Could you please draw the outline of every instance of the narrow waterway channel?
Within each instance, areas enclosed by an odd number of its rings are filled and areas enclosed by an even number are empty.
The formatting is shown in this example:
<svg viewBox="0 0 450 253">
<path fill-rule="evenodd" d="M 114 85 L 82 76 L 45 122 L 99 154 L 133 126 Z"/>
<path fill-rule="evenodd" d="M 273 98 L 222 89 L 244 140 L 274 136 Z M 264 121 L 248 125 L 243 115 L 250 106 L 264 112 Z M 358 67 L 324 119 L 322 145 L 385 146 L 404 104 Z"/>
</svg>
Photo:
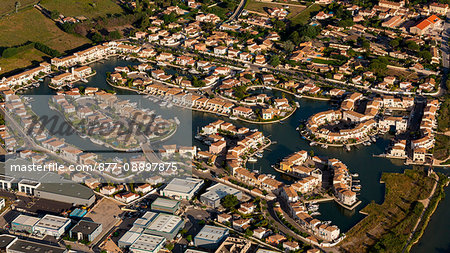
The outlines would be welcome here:
<svg viewBox="0 0 450 253">
<path fill-rule="evenodd" d="M 373 157 L 373 154 L 383 154 L 390 140 L 379 138 L 376 143 L 369 146 L 358 146 L 349 152 L 341 148 L 331 148 L 325 149 L 317 146 L 311 147 L 308 141 L 304 140 L 296 129 L 301 121 L 305 120 L 313 114 L 333 108 L 329 101 L 320 101 L 303 98 L 299 99 L 285 93 L 286 98 L 293 99 L 299 102 L 300 108 L 289 118 L 279 123 L 264 125 L 245 123 L 238 121 L 232 123 L 238 126 L 243 126 L 253 129 L 259 129 L 275 143 L 264 152 L 264 156 L 255 163 L 248 163 L 249 170 L 258 170 L 263 173 L 270 173 L 281 176 L 272 169 L 271 165 L 275 164 L 288 155 L 299 150 L 313 151 L 315 155 L 338 159 L 347 165 L 351 173 L 358 173 L 362 189 L 358 198 L 363 201 L 355 210 L 349 211 L 332 202 L 321 203 L 319 211 L 322 214 L 316 217 L 325 221 L 329 220 L 340 227 L 341 231 L 346 232 L 365 216 L 358 212 L 370 202 L 382 203 L 384 196 L 384 185 L 379 183 L 381 172 L 401 172 L 408 167 L 403 165 L 403 161 Z M 169 144 L 180 143 L 179 140 L 188 138 L 188 142 L 205 150 L 207 147 L 193 138 L 198 129 L 218 119 L 232 122 L 229 118 L 207 113 L 193 111 L 176 107 L 160 109 L 158 105 L 148 105 L 164 117 L 169 118 L 177 117 L 180 121 L 180 130 L 170 139 L 165 143 Z M 106 83 L 106 72 L 113 72 L 116 66 L 138 65 L 140 62 L 122 60 L 115 58 L 89 65 L 98 73 L 89 79 L 87 83 L 78 83 L 74 86 L 96 87 L 108 90 L 115 90 L 118 95 L 128 95 L 131 99 L 144 97 L 131 91 L 116 89 Z M 414 248 L 414 252 L 427 252 L 420 250 L 424 247 L 429 249 L 429 240 L 434 239 L 439 247 L 449 250 L 449 245 L 438 244 L 439 239 L 450 233 L 450 225 L 444 226 L 438 223 L 443 221 L 448 223 L 448 217 L 444 216 L 450 209 L 450 201 L 448 197 L 439 207 L 437 212 L 425 234 L 426 242 Z M 56 93 L 44 83 L 37 88 L 26 91 L 26 95 L 51 95 Z M 74 139 L 65 138 L 70 143 L 76 144 L 83 140 L 83 147 L 98 148 L 98 146 L 84 139 L 73 137 Z M 281 97 L 283 92 L 277 91 L 264 91 L 275 97 Z M 36 111 L 39 115 L 52 112 L 44 109 Z M 185 140 L 182 145 L 189 145 Z M 147 106 L 143 102 L 142 107 Z"/>
</svg>

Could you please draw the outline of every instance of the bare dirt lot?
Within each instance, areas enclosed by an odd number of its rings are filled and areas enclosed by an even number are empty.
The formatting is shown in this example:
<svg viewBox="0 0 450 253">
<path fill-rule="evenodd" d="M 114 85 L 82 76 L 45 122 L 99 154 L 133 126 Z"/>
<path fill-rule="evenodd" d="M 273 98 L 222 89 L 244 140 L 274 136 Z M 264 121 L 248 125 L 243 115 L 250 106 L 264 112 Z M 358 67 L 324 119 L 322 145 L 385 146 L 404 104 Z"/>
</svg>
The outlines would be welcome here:
<svg viewBox="0 0 450 253">
<path fill-rule="evenodd" d="M 86 216 L 86 218 L 91 219 L 95 222 L 102 224 L 103 228 L 102 234 L 96 238 L 99 240 L 118 222 L 118 216 L 123 212 L 120 207 L 118 203 L 114 201 L 107 198 L 103 198 Z"/>
</svg>

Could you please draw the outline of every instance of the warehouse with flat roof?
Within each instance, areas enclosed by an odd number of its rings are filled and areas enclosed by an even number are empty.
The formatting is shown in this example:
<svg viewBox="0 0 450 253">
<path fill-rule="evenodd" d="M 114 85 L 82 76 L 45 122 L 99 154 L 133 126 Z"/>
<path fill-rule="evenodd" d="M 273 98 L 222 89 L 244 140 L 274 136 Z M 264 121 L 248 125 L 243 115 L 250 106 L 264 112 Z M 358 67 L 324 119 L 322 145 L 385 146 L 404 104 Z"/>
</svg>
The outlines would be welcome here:
<svg viewBox="0 0 450 253">
<path fill-rule="evenodd" d="M 71 219 L 52 215 L 47 214 L 41 219 L 39 221 L 34 227 L 35 232 L 37 233 L 54 236 L 58 238 L 63 235 L 70 225 L 71 223 Z"/>
<path fill-rule="evenodd" d="M 138 239 L 141 234 L 141 232 L 136 232 L 129 230 L 131 231 L 128 231 L 120 238 L 118 242 L 118 246 L 121 248 L 125 248 L 130 246 Z"/>
<path fill-rule="evenodd" d="M 200 200 L 203 204 L 216 208 L 220 206 L 220 203 L 221 199 L 228 195 L 234 195 L 240 200 L 242 197 L 242 193 L 241 191 L 229 186 L 219 183 L 217 183 L 208 188 L 205 193 L 200 196 Z"/>
<path fill-rule="evenodd" d="M 95 201 L 95 195 L 93 191 L 89 188 L 83 185 L 68 181 L 70 182 L 56 183 L 41 183 L 40 186 L 35 189 L 35 196 L 40 198 L 49 199 L 57 201 L 66 203 L 70 203 L 77 206 L 91 206 Z"/>
<path fill-rule="evenodd" d="M 77 238 L 77 240 L 82 241 L 87 241 L 92 242 L 98 236 L 99 236 L 102 231 L 102 224 L 93 222 L 85 220 L 81 220 L 70 230 L 69 234 L 71 238 Z"/>
<path fill-rule="evenodd" d="M 32 234 L 33 232 L 34 234 L 34 228 L 36 224 L 37 223 L 38 223 L 40 219 L 36 217 L 21 214 L 15 218 L 11 223 L 11 230 L 16 231 L 25 231 Z"/>
<path fill-rule="evenodd" d="M 21 158 L 15 159 L 6 159 L 5 168 L 10 168 L 9 175 L 0 175 L 0 186 L 5 189 L 12 189 L 14 186 L 13 181 L 19 182 L 17 185 L 19 191 L 31 194 L 37 197 L 71 204 L 77 206 L 91 206 L 95 201 L 95 195 L 92 189 L 70 180 L 68 180 L 57 174 L 52 172 L 38 172 L 30 173 L 23 171 L 10 170 L 11 166 L 28 166 L 32 165 L 31 162 Z"/>
<path fill-rule="evenodd" d="M 149 234 L 161 236 L 165 237 L 167 240 L 171 240 L 174 238 L 184 225 L 184 221 L 181 217 L 164 213 L 159 213 L 157 217 L 147 225 L 148 226 L 144 229 L 144 233 Z"/>
<path fill-rule="evenodd" d="M 214 249 L 218 247 L 228 236 L 229 234 L 229 230 L 225 228 L 212 226 L 208 225 L 205 225 L 201 230 L 194 238 L 194 244 L 196 247 L 200 247 L 210 249 Z"/>
<path fill-rule="evenodd" d="M 179 201 L 163 198 L 157 198 L 156 200 L 152 202 L 151 207 L 152 210 L 157 211 L 164 212 L 172 214 L 174 214 L 178 211 L 180 203 Z"/>
<path fill-rule="evenodd" d="M 184 221 L 181 217 L 165 213 L 146 212 L 142 217 L 137 219 L 133 224 L 130 230 L 123 235 L 118 242 L 118 246 L 122 248 L 131 247 L 138 239 L 142 235 L 151 235 L 159 237 L 162 237 L 166 240 L 171 240 L 176 237 L 179 231 L 184 225 Z M 145 252 L 143 251 L 136 251 L 144 249 L 133 248 L 133 252 Z"/>
<path fill-rule="evenodd" d="M 56 245 L 50 245 L 43 241 L 31 241 L 20 239 L 15 236 L 11 235 L 0 235 L 0 251 L 10 253 L 27 253 L 34 252 L 61 253 L 65 253 L 69 251 L 67 249 Z"/>
<path fill-rule="evenodd" d="M 141 234 L 137 239 L 130 247 L 130 251 L 134 253 L 156 253 L 160 251 L 164 245 L 167 239 L 161 236 L 157 236 L 148 234 Z"/>
<path fill-rule="evenodd" d="M 203 181 L 202 179 L 190 178 L 183 179 L 179 178 L 174 178 L 165 186 L 163 190 L 161 190 L 161 195 L 164 196 L 173 198 L 181 200 L 191 200 L 201 187 L 203 185 Z"/>
</svg>

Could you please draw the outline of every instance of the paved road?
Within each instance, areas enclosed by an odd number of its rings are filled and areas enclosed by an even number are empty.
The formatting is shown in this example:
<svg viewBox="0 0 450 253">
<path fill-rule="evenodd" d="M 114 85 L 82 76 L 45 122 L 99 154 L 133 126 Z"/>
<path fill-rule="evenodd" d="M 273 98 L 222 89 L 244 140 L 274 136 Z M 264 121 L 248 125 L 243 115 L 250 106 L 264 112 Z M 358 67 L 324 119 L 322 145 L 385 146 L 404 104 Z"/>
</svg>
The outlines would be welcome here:
<svg viewBox="0 0 450 253">
<path fill-rule="evenodd" d="M 447 69 L 448 69 L 450 64 L 449 61 L 449 50 L 448 41 L 450 34 L 450 12 L 448 12 L 446 16 L 446 19 L 443 26 L 443 30 L 441 34 L 441 43 L 442 43 L 441 47 L 442 55 L 443 67 Z"/>
<path fill-rule="evenodd" d="M 238 18 L 241 14 L 247 1 L 245 0 L 241 0 L 238 6 L 235 11 L 229 19 L 228 22 L 232 21 Z"/>
<path fill-rule="evenodd" d="M 443 30 L 441 33 L 441 47 L 442 63 L 444 75 L 444 77 L 441 82 L 441 87 L 437 96 L 441 96 L 445 91 L 444 90 L 446 86 L 446 82 L 447 78 L 445 78 L 445 77 L 448 72 L 450 65 L 450 48 L 448 44 L 449 44 L 450 32 L 450 12 L 447 12 L 446 19 L 444 22 L 443 26 Z"/>
<path fill-rule="evenodd" d="M 436 173 L 433 172 L 432 176 L 434 177 L 435 181 L 431 192 L 430 193 L 429 197 L 423 200 L 419 200 L 419 202 L 421 202 L 423 204 L 424 208 L 420 216 L 415 225 L 413 230 L 409 236 L 408 240 L 403 249 L 402 252 L 405 252 L 413 237 L 416 232 L 417 228 L 423 217 L 428 208 L 428 205 L 435 192 L 436 188 L 438 184 L 439 178 Z"/>
</svg>

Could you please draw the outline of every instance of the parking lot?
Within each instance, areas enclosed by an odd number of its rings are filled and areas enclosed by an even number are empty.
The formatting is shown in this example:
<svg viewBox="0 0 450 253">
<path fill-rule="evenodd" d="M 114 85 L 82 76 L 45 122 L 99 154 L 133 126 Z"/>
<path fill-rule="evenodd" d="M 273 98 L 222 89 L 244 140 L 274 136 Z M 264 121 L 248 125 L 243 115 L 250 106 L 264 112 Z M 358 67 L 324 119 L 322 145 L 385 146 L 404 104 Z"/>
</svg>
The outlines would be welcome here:
<svg viewBox="0 0 450 253">
<path fill-rule="evenodd" d="M 10 200 L 15 209 L 38 214 L 45 214 L 49 213 L 59 215 L 63 212 L 72 209 L 72 205 L 68 203 L 59 202 L 51 200 L 35 198 L 36 197 L 16 195 L 13 193 L 8 191 L 0 190 L 0 197 L 6 198 Z"/>
<path fill-rule="evenodd" d="M 96 238 L 98 239 L 92 243 L 95 244 L 99 240 L 117 223 L 119 219 L 119 215 L 123 212 L 120 207 L 118 203 L 112 200 L 107 198 L 103 198 L 85 217 L 95 222 L 102 224 L 103 228 L 102 234 Z"/>
</svg>

